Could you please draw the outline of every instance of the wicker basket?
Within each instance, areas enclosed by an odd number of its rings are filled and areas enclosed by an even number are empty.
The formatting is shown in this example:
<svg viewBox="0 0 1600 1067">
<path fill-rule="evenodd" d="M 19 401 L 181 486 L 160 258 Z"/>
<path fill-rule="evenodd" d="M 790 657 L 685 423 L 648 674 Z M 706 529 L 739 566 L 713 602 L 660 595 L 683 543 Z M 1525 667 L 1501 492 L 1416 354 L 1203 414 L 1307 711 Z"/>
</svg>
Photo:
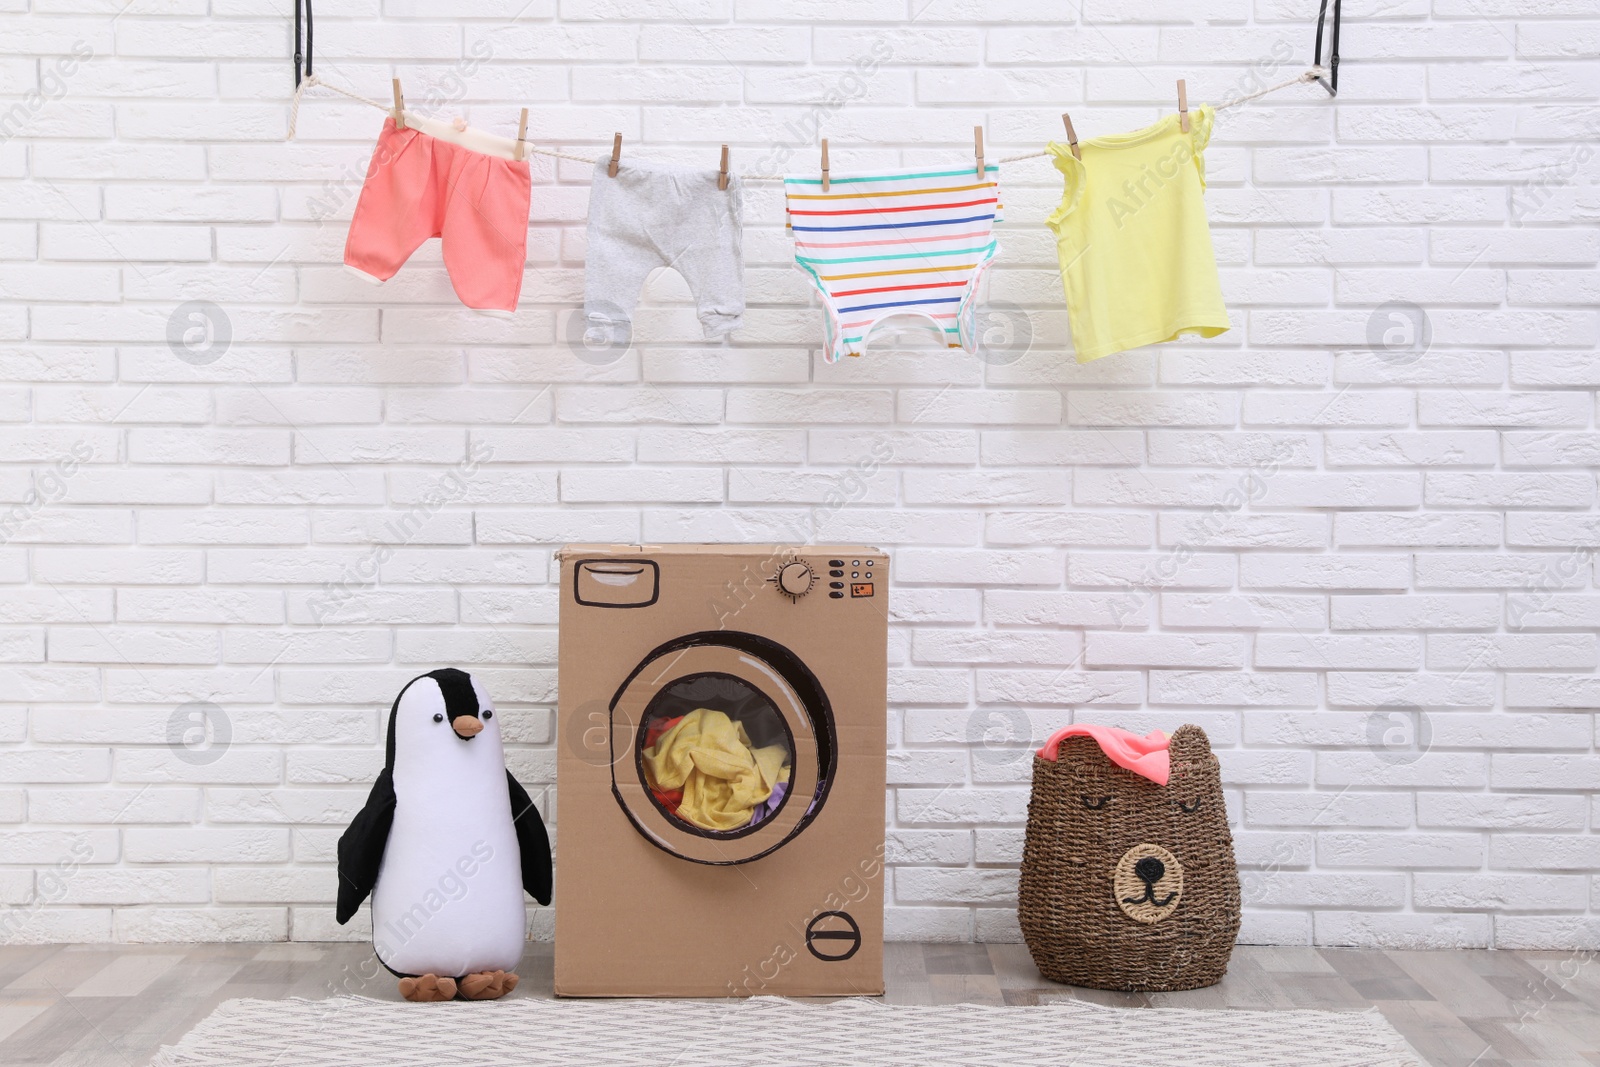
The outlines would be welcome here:
<svg viewBox="0 0 1600 1067">
<path fill-rule="evenodd" d="M 1210 986 L 1223 978 L 1240 925 L 1240 889 L 1217 763 L 1202 729 L 1186 724 L 1170 738 L 1171 778 L 1165 787 L 1110 762 L 1091 737 L 1077 736 L 1062 740 L 1056 761 L 1036 755 L 1019 890 L 1019 924 L 1035 961 L 1044 977 L 1074 985 L 1125 991 L 1170 991 Z"/>
</svg>

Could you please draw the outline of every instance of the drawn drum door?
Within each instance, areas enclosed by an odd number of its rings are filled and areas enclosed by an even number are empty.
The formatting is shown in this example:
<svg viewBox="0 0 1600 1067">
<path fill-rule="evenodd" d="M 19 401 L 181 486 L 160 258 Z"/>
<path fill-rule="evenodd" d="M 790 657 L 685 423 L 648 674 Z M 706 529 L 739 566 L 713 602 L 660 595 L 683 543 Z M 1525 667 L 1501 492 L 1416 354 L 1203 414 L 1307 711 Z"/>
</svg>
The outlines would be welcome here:
<svg viewBox="0 0 1600 1067">
<path fill-rule="evenodd" d="M 610 703 L 612 791 L 634 828 L 655 846 L 686 861 L 715 865 L 740 864 L 768 855 L 803 833 L 823 807 L 836 764 L 837 744 L 830 705 L 818 679 L 796 655 L 775 641 L 749 633 L 721 630 L 687 634 L 654 648 L 623 682 Z M 703 773 L 685 786 L 672 778 L 667 753 L 674 755 L 677 767 L 705 766 L 723 778 Z M 758 798 L 770 782 L 780 779 L 762 803 L 750 807 L 752 781 Z M 695 748 L 684 739 L 699 738 Z"/>
</svg>

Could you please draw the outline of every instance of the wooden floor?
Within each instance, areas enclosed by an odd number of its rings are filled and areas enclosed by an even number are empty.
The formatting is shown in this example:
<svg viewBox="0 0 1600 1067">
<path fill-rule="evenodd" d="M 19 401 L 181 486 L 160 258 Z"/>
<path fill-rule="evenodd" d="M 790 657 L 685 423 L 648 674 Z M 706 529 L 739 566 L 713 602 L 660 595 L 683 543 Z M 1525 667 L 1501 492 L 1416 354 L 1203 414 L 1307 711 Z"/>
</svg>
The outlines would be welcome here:
<svg viewBox="0 0 1600 1067">
<path fill-rule="evenodd" d="M 1214 988 L 1179 994 L 1111 994 L 1060 986 L 1041 979 L 1022 945 L 890 944 L 885 965 L 888 1003 L 1032 1004 L 1072 997 L 1115 1006 L 1275 1010 L 1302 1008 L 1353 1011 L 1377 1007 L 1429 1063 L 1441 1067 L 1499 1067 L 1531 1064 L 1600 1067 L 1600 960 L 1587 953 L 1490 951 L 1402 951 L 1239 947 L 1226 979 Z M 343 993 L 398 999 L 392 977 L 378 969 L 367 945 L 282 943 L 278 944 L 0 947 L 0 1064 L 69 1067 L 142 1067 L 160 1045 L 174 1042 L 225 1000 L 237 998 L 323 997 Z M 531 944 L 520 971 L 524 981 L 515 995 L 549 996 L 552 980 L 551 945 Z"/>
</svg>

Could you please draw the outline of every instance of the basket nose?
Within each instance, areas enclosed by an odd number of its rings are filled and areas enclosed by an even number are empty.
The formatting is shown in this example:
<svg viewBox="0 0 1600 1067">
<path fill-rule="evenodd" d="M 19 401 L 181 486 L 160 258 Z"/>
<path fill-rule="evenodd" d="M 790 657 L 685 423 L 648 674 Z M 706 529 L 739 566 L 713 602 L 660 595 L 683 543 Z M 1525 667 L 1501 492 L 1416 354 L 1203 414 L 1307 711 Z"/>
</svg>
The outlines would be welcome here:
<svg viewBox="0 0 1600 1067">
<path fill-rule="evenodd" d="M 1180 907 L 1183 885 L 1183 868 L 1179 859 L 1166 849 L 1153 843 L 1140 843 L 1127 850 L 1118 861 L 1113 878 L 1113 892 L 1117 905 L 1128 917 L 1141 924 L 1154 925 L 1171 916 Z"/>
</svg>

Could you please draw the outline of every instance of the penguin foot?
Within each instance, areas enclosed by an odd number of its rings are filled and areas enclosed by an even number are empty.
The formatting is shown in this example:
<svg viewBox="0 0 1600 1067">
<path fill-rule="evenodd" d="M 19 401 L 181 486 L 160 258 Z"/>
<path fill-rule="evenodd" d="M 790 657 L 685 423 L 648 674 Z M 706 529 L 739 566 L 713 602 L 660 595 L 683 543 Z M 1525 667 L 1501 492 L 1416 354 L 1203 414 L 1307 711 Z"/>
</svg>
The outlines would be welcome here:
<svg viewBox="0 0 1600 1067">
<path fill-rule="evenodd" d="M 488 1000 L 497 999 L 513 991 L 519 982 L 519 976 L 500 970 L 467 975 L 460 981 L 460 992 L 463 997 L 473 1000 Z"/>
<path fill-rule="evenodd" d="M 457 982 L 451 977 L 438 977 L 431 974 L 421 976 L 402 978 L 399 983 L 399 992 L 409 1002 L 438 1002 L 452 1000 L 457 994 Z"/>
</svg>

